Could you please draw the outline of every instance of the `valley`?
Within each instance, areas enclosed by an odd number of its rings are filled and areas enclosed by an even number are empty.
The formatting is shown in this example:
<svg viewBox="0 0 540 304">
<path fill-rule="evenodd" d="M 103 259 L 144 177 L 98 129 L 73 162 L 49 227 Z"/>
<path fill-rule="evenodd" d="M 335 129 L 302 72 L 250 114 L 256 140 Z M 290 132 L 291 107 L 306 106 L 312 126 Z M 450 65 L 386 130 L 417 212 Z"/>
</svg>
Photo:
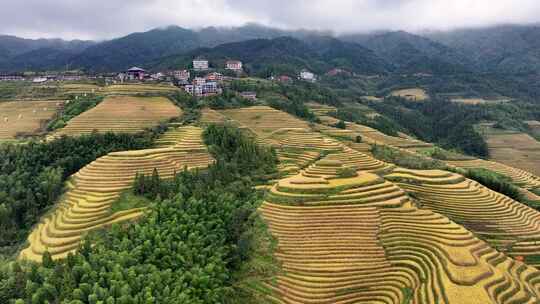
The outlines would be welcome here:
<svg viewBox="0 0 540 304">
<path fill-rule="evenodd" d="M 442 33 L 375 32 L 367 34 L 331 34 L 317 31 L 283 30 L 250 24 L 242 27 L 187 29 L 171 26 L 104 41 L 22 40 L 0 36 L 0 76 L 0 303 L 13 304 L 67 303 L 73 304 L 206 303 L 235 304 L 365 303 L 374 304 L 540 304 L 540 114 L 534 45 L 529 35 L 537 30 L 536 26 L 510 26 L 471 30 L 466 44 L 459 30 Z M 522 50 L 491 48 L 489 54 L 471 48 L 468 39 L 486 47 L 503 45 L 491 36 L 503 32 L 520 41 Z M 512 66 L 522 53 L 528 56 Z"/>
</svg>

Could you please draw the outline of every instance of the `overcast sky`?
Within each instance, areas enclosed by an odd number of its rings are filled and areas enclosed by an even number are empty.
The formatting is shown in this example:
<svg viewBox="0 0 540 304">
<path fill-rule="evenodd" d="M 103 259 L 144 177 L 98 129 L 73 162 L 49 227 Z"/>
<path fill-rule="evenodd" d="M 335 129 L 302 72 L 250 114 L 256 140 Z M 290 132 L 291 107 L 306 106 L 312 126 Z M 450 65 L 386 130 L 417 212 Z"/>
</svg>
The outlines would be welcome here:
<svg viewBox="0 0 540 304">
<path fill-rule="evenodd" d="M 48 38 L 57 37 L 71 39 L 77 38 L 101 40 L 120 36 L 130 33 L 170 25 L 176 25 L 192 28 L 208 26 L 235 26 L 250 22 L 290 29 L 302 28 L 306 29 L 331 30 L 337 33 L 352 32 L 364 32 L 374 30 L 399 30 L 416 31 L 429 29 L 442 30 L 458 27 L 471 27 L 507 23 L 535 23 L 540 21 L 540 0 L 1 0 L 2 4 L 0 11 L 0 33 L 32 38 L 43 37 Z"/>
</svg>

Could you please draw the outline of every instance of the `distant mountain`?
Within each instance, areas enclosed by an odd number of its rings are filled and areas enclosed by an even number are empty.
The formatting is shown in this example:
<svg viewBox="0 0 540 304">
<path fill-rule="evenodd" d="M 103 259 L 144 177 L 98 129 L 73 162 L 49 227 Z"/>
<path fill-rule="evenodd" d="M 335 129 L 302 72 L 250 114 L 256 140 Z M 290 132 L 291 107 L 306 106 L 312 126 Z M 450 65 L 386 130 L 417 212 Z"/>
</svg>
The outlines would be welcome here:
<svg viewBox="0 0 540 304">
<path fill-rule="evenodd" d="M 540 26 L 536 25 L 527 26 L 519 25 L 502 25 L 493 27 L 470 29 L 464 29 L 445 32 L 435 32 L 425 33 L 424 36 L 457 50 L 471 59 L 475 64 L 477 68 L 486 71 L 494 72 L 517 73 L 540 73 Z"/>
<path fill-rule="evenodd" d="M 270 39 L 285 36 L 301 38 L 310 35 L 320 35 L 328 33 L 312 31 L 286 31 L 267 27 L 255 24 L 248 24 L 240 27 L 209 27 L 198 30 L 186 29 L 176 26 L 155 29 L 145 32 L 131 34 L 124 37 L 98 43 L 85 42 L 78 48 L 71 47 L 67 42 L 59 40 L 52 41 L 46 40 L 31 40 L 8 36 L 15 41 L 0 42 L 0 70 L 12 70 L 39 69 L 52 66 L 56 63 L 60 64 L 59 69 L 67 64 L 71 66 L 95 72 L 106 72 L 123 70 L 135 65 L 146 67 L 160 58 L 168 56 L 187 52 L 204 47 L 214 47 L 221 44 L 256 39 Z M 37 65 L 35 58 L 25 58 L 25 54 L 36 56 L 36 50 L 44 50 L 44 57 L 55 57 L 52 61 Z M 58 51 L 55 56 L 51 55 L 53 50 Z M 35 41 L 43 43 L 36 45 Z M 1 56 L 9 53 L 9 56 Z"/>
<path fill-rule="evenodd" d="M 112 72 L 126 69 L 132 66 L 141 66 L 147 68 L 162 66 L 164 62 L 181 61 L 182 55 L 205 49 L 210 52 L 220 52 L 240 59 L 256 57 L 265 61 L 265 67 L 270 61 L 275 66 L 278 60 L 275 55 L 284 52 L 283 56 L 296 66 L 305 66 L 316 71 L 321 71 L 330 66 L 337 66 L 364 73 L 392 72 L 403 74 L 419 73 L 448 74 L 467 72 L 489 72 L 513 74 L 525 73 L 540 74 L 540 26 L 501 26 L 477 29 L 465 29 L 446 32 L 428 32 L 417 35 L 401 31 L 393 32 L 379 32 L 368 34 L 354 34 L 330 38 L 332 33 L 312 31 L 287 31 L 254 24 L 238 27 L 210 27 L 194 30 L 173 26 L 128 35 L 124 37 L 102 42 L 82 41 L 66 41 L 58 39 L 24 39 L 12 36 L 0 36 L 0 72 L 30 70 L 78 68 L 93 72 Z M 249 53 L 258 51 L 245 44 L 233 45 L 245 41 L 250 41 L 263 50 L 266 57 Z M 294 39 L 293 45 L 275 45 L 280 42 L 279 37 L 286 37 Z M 273 41 L 268 46 L 262 41 L 252 42 L 259 39 Z M 307 58 L 302 52 L 313 55 L 313 58 Z M 225 48 L 211 49 L 224 44 Z M 253 67 L 258 70 L 257 63 L 253 61 Z M 287 69 L 286 64 L 282 64 L 280 69 Z"/>
<path fill-rule="evenodd" d="M 88 47 L 95 44 L 95 42 L 78 40 L 67 41 L 59 39 L 26 39 L 13 36 L 4 35 L 0 35 L 0 70 L 8 71 L 15 70 L 32 69 L 55 68 L 68 62 L 70 57 L 81 52 Z"/>
<path fill-rule="evenodd" d="M 401 73 L 426 73 L 443 74 L 467 71 L 468 59 L 460 53 L 452 48 L 431 40 L 427 38 L 402 31 L 365 35 L 352 35 L 340 37 L 342 40 L 356 42 L 373 51 L 379 56 L 383 58 L 394 66 L 396 72 Z"/>
<path fill-rule="evenodd" d="M 161 69 L 188 67 L 193 57 L 203 57 L 209 60 L 211 65 L 222 67 L 227 59 L 241 59 L 244 63 L 245 69 L 252 73 L 262 76 L 279 73 L 295 74 L 301 69 L 308 69 L 314 72 L 321 74 L 333 68 L 343 68 L 357 73 L 370 74 L 384 73 L 388 71 L 389 65 L 371 51 L 357 44 L 345 42 L 329 37 L 312 37 L 304 41 L 290 37 L 281 37 L 272 39 L 257 39 L 220 45 L 214 48 L 202 48 L 186 53 L 167 57 L 160 61 L 156 62 L 155 67 Z"/>
<path fill-rule="evenodd" d="M 154 60 L 160 57 L 190 50 L 199 47 L 201 43 L 199 37 L 193 31 L 177 27 L 170 27 L 163 29 L 155 29 L 147 32 L 139 33 L 134 33 L 124 37 L 100 43 L 88 48 L 80 54 L 73 58 L 73 62 L 77 65 L 87 70 L 100 72 L 107 71 L 116 71 L 128 68 L 135 65 L 144 65 L 144 63 Z"/>
<path fill-rule="evenodd" d="M 209 27 L 198 30 L 190 30 L 175 26 L 170 26 L 166 28 L 155 29 L 147 32 L 133 34 L 96 45 L 87 49 L 81 54 L 74 58 L 75 62 L 85 69 L 95 71 L 116 71 L 128 68 L 135 65 L 146 66 L 160 58 L 172 55 L 188 52 L 198 48 L 217 46 L 221 44 L 257 39 L 269 39 L 284 36 L 291 36 L 300 37 L 313 32 L 289 31 L 284 31 L 253 24 L 248 24 L 244 26 L 227 28 Z"/>
</svg>

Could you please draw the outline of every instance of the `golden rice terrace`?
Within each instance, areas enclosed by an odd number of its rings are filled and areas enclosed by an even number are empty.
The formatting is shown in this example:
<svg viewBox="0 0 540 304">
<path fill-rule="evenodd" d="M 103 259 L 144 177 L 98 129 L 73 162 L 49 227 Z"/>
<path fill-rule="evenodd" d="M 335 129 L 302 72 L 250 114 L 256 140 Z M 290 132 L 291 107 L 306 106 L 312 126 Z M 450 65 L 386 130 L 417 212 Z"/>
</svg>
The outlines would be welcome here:
<svg viewBox="0 0 540 304">
<path fill-rule="evenodd" d="M 374 158 L 370 153 L 371 144 L 384 145 L 414 154 L 418 148 L 431 148 L 431 144 L 405 136 L 393 137 L 362 125 L 347 123 L 345 129 L 336 129 L 328 118 L 326 124 L 311 124 L 288 114 L 263 105 L 245 108 L 221 110 L 203 109 L 197 126 L 172 127 L 156 141 L 153 149 L 110 153 L 94 161 L 72 176 L 66 186 L 66 192 L 53 210 L 43 218 L 28 237 L 28 245 L 18 257 L 40 262 L 46 250 L 56 259 L 62 259 L 77 248 L 83 236 L 90 231 L 144 216 L 145 208 L 138 208 L 113 212 L 113 205 L 123 191 L 130 188 L 137 173 L 150 174 L 155 168 L 166 179 L 184 168 L 204 168 L 215 162 L 202 141 L 202 132 L 209 124 L 229 124 L 242 128 L 260 144 L 274 147 L 279 160 L 279 177 L 262 186 L 267 191 L 258 211 L 277 243 L 276 257 L 283 271 L 273 280 L 261 282 L 261 296 L 272 302 L 293 304 L 308 303 L 327 304 L 334 303 L 435 304 L 540 303 L 540 238 L 540 212 L 458 174 L 442 170 L 409 170 Z M 164 98 L 125 97 L 109 97 L 95 108 L 73 119 L 54 135 L 78 135 L 96 131 L 135 132 L 181 114 L 181 110 Z M 540 178 L 531 173 L 495 162 L 466 158 L 446 162 L 454 168 L 486 168 L 508 175 L 532 197 L 538 197 L 530 191 L 540 186 Z M 324 116 L 334 108 L 318 106 L 315 113 Z M 363 142 L 354 142 L 359 135 Z"/>
</svg>

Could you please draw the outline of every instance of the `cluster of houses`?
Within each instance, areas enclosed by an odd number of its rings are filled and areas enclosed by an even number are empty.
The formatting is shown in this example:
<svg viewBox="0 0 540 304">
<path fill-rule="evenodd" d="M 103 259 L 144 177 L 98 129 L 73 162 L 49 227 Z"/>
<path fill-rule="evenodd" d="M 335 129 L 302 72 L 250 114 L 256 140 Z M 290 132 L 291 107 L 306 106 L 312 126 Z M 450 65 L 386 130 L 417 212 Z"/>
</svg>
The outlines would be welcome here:
<svg viewBox="0 0 540 304">
<path fill-rule="evenodd" d="M 34 83 L 44 83 L 50 81 L 76 81 L 84 79 L 94 79 L 101 78 L 105 79 L 106 83 L 152 81 L 165 81 L 173 83 L 182 88 L 188 93 L 195 96 L 210 96 L 222 93 L 222 85 L 224 80 L 232 80 L 234 77 L 225 76 L 210 67 L 208 60 L 201 58 L 195 58 L 192 62 L 192 69 L 175 70 L 164 72 L 151 73 L 144 69 L 139 67 L 133 67 L 127 70 L 117 74 L 98 75 L 92 76 L 80 74 L 44 74 L 29 77 L 22 74 L 0 74 L 0 81 L 31 81 Z M 243 72 L 243 65 L 242 61 L 236 60 L 229 60 L 225 62 L 225 70 L 234 72 L 237 75 Z M 298 74 L 297 79 L 309 82 L 316 82 L 318 77 L 313 72 L 304 69 Z M 271 76 L 269 79 L 277 82 L 288 83 L 292 82 L 293 78 L 287 75 Z M 239 94 L 248 99 L 255 100 L 257 95 L 253 92 L 244 92 Z M 347 72 L 340 69 L 333 69 L 326 74 L 333 76 Z"/>
</svg>

